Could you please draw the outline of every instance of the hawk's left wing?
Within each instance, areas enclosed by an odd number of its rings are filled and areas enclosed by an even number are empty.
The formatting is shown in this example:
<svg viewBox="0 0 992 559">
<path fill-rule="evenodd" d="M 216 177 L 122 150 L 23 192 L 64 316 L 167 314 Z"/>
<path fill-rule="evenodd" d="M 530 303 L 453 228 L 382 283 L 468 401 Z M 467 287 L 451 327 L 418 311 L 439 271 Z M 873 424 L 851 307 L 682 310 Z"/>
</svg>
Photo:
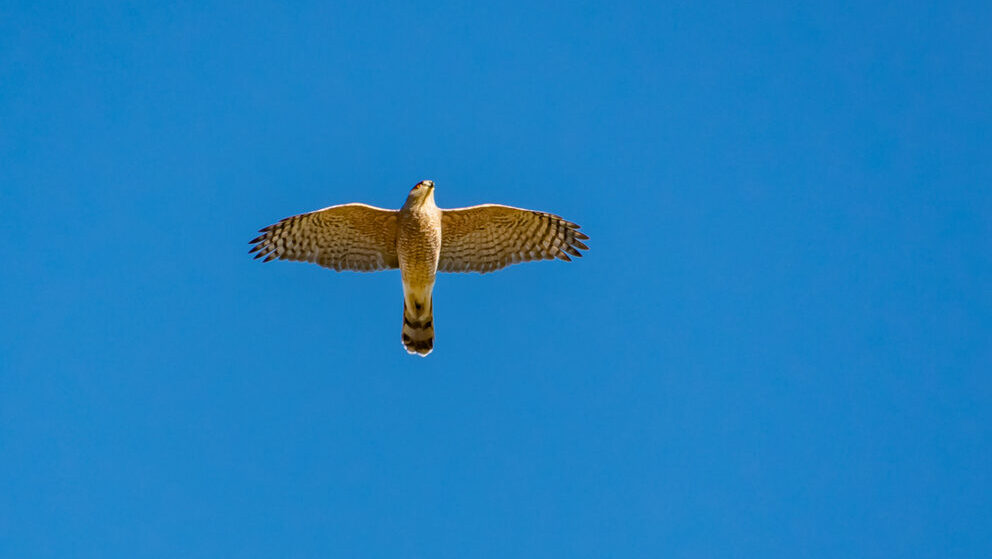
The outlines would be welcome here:
<svg viewBox="0 0 992 559">
<path fill-rule="evenodd" d="M 396 244 L 397 232 L 396 224 L 398 212 L 356 203 L 333 206 L 324 209 L 287 218 L 259 230 L 263 234 L 250 241 L 255 245 L 250 252 L 256 252 L 255 258 L 263 258 L 264 262 L 279 259 L 311 262 L 336 270 L 372 271 L 399 267 Z"/>
</svg>

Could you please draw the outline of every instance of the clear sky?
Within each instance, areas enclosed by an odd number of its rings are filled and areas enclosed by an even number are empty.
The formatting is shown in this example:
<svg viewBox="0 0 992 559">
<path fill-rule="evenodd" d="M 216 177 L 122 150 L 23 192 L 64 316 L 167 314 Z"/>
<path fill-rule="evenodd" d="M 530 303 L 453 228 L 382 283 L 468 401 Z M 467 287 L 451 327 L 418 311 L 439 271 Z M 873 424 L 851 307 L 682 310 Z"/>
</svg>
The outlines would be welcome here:
<svg viewBox="0 0 992 559">
<path fill-rule="evenodd" d="M 992 39 L 988 2 L 695 3 L 433 3 L 138 3 L 0 3 L 0 315 L 0 557 L 787 557 L 988 557 L 992 552 Z M 308 264 L 252 261 L 247 244 L 258 228 L 290 215 L 352 200 L 396 209 L 417 181 L 430 178 L 442 208 L 494 202 L 554 212 L 581 224 L 592 248 L 581 261 L 522 264 L 491 275 L 441 275 L 435 290 L 436 349 L 427 359 L 408 356 L 400 345 L 402 300 L 398 272 L 337 273 Z"/>
</svg>

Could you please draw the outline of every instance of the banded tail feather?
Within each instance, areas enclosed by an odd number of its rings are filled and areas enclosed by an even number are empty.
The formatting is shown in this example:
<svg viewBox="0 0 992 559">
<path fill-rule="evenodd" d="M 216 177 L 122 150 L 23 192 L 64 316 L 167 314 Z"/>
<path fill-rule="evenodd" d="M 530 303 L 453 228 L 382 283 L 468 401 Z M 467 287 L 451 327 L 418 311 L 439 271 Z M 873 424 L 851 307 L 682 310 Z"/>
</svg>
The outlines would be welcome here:
<svg viewBox="0 0 992 559">
<path fill-rule="evenodd" d="M 432 304 L 431 294 L 427 294 L 426 300 L 418 300 L 412 297 L 408 301 L 405 297 L 404 302 L 402 337 L 402 342 L 408 353 L 426 356 L 432 351 L 434 342 L 434 334 Z"/>
</svg>

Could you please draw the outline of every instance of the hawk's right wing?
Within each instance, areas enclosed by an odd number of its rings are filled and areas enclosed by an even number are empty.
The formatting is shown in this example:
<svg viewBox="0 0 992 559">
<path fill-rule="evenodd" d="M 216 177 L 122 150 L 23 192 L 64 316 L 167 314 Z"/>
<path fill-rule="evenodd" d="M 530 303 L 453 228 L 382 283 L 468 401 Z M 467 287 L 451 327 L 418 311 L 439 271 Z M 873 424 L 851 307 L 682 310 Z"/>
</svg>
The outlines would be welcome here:
<svg viewBox="0 0 992 559">
<path fill-rule="evenodd" d="M 582 256 L 578 249 L 589 249 L 582 241 L 589 237 L 578 231 L 579 226 L 553 214 L 493 204 L 486 205 L 442 211 L 442 243 L 437 271 L 452 272 L 486 272 L 493 271 L 518 262 L 557 258 L 568 261 L 571 256 Z"/>
<path fill-rule="evenodd" d="M 372 271 L 399 267 L 396 245 L 397 233 L 396 221 L 398 212 L 356 203 L 333 206 L 321 210 L 289 217 L 259 230 L 262 234 L 251 241 L 255 246 L 249 251 L 257 253 L 254 258 L 263 258 L 263 262 L 280 259 L 311 262 L 336 270 Z"/>
</svg>

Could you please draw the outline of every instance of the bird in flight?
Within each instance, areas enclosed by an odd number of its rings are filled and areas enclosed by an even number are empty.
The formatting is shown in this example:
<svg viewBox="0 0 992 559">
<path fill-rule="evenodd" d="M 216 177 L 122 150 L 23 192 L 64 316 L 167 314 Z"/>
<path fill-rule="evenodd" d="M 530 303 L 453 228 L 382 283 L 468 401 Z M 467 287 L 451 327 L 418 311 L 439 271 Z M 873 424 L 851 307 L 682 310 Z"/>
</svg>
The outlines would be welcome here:
<svg viewBox="0 0 992 559">
<path fill-rule="evenodd" d="M 371 271 L 400 268 L 404 297 L 402 343 L 409 353 L 425 356 L 432 351 L 434 342 L 432 294 L 437 272 L 489 272 L 520 262 L 558 258 L 567 261 L 589 248 L 581 241 L 589 238 L 575 224 L 553 214 L 493 204 L 443 210 L 435 204 L 433 180 L 423 180 L 412 188 L 401 209 L 389 210 L 358 203 L 338 205 L 286 218 L 260 230 L 261 235 L 250 241 L 255 258 L 268 262 L 275 259 L 310 262 L 336 270 Z"/>
</svg>

